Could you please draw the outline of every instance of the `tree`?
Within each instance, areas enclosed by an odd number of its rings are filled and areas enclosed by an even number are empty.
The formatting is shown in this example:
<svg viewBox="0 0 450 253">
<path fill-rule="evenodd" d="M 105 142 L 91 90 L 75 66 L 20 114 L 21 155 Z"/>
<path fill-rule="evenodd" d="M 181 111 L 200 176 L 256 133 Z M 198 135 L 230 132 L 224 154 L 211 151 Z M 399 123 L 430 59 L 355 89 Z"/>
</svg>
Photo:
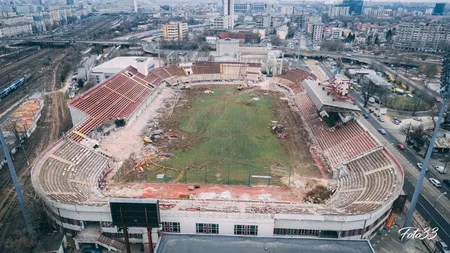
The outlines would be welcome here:
<svg viewBox="0 0 450 253">
<path fill-rule="evenodd" d="M 369 34 L 367 37 L 366 42 L 367 45 L 370 45 L 372 42 L 373 35 Z"/>
<path fill-rule="evenodd" d="M 272 36 L 270 40 L 272 45 L 275 46 L 280 46 L 282 42 L 281 41 L 277 36 Z"/>
<path fill-rule="evenodd" d="M 376 91 L 376 95 L 378 96 L 380 100 L 380 104 L 386 104 L 387 100 L 388 97 L 391 92 L 388 88 L 380 86 L 381 87 L 378 87 Z"/>
<path fill-rule="evenodd" d="M 370 97 L 372 97 L 377 92 L 378 88 L 378 86 L 368 80 L 364 78 L 359 78 L 359 82 L 361 86 L 361 91 L 363 96 L 364 102 L 364 107 L 366 107 Z"/>
<path fill-rule="evenodd" d="M 389 42 L 391 42 L 391 41 L 393 37 L 393 32 L 390 28 L 386 33 L 385 39 Z"/>
<path fill-rule="evenodd" d="M 81 79 L 78 79 L 77 81 L 77 85 L 80 89 L 81 88 L 84 86 L 85 81 Z"/>
<path fill-rule="evenodd" d="M 379 45 L 380 44 L 379 39 L 379 35 L 377 34 L 379 33 L 375 34 L 374 44 Z"/>
<path fill-rule="evenodd" d="M 428 87 L 428 85 L 432 77 L 433 78 L 438 72 L 438 70 L 436 65 L 429 65 L 425 68 L 424 73 L 428 82 L 425 83 L 425 87 Z"/>
<path fill-rule="evenodd" d="M 400 132 L 406 136 L 405 142 L 408 142 L 411 132 L 412 127 L 413 129 L 413 125 L 412 123 L 408 123 L 403 125 L 400 127 Z"/>
</svg>

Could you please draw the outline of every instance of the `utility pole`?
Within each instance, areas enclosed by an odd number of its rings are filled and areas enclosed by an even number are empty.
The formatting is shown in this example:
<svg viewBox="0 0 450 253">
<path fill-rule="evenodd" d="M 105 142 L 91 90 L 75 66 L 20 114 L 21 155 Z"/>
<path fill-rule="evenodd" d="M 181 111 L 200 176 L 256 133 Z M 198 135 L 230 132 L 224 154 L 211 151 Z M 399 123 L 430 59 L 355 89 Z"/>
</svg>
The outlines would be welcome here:
<svg viewBox="0 0 450 253">
<path fill-rule="evenodd" d="M 20 206 L 26 225 L 29 236 L 34 239 L 35 235 L 33 229 L 24 198 L 22 192 L 17 176 L 7 145 L 7 144 L 2 130 L 0 126 L 0 141 L 2 145 L 3 149 L 3 151 L 7 160 L 8 166 L 13 183 L 15 187 L 16 194 L 19 201 Z"/>
<path fill-rule="evenodd" d="M 441 121 L 448 101 L 450 89 L 450 53 L 446 51 L 446 55 L 444 56 L 443 65 L 441 76 L 441 88 L 444 89 L 443 94 L 442 93 L 444 99 L 441 103 L 439 114 L 435 128 L 429 145 L 427 151 L 424 162 L 423 161 L 422 169 L 419 175 L 418 181 L 415 187 L 415 189 L 405 221 L 403 228 L 411 226 L 413 216 L 422 186 L 423 181 L 426 173 L 434 146 L 435 141 L 439 132 Z"/>
</svg>

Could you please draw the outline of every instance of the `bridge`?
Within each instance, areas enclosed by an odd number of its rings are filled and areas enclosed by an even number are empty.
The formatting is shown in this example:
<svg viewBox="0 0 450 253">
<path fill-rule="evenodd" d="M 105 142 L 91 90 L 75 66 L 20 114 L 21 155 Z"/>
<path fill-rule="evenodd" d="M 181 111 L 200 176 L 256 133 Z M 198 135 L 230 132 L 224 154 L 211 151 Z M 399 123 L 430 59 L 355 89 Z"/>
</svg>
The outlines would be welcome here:
<svg viewBox="0 0 450 253">
<path fill-rule="evenodd" d="M 396 64 L 413 66 L 417 66 L 417 67 L 425 65 L 441 65 L 441 61 L 427 61 L 408 59 L 404 59 L 400 61 L 398 59 L 394 58 L 364 54 L 354 54 L 335 52 L 324 51 L 308 50 L 301 50 L 300 53 L 301 56 L 312 57 L 325 57 L 346 59 L 356 61 L 363 62 L 368 64 L 372 64 L 374 62 L 379 62 L 391 64 Z M 297 54 L 297 50 L 293 49 L 287 49 L 285 53 L 292 54 Z"/>
<path fill-rule="evenodd" d="M 26 44 L 28 43 L 32 44 L 51 45 L 63 45 L 80 43 L 85 44 L 89 44 L 112 45 L 145 45 L 149 42 L 138 40 L 87 40 L 65 39 L 51 39 L 45 38 L 47 39 L 8 39 L 5 41 L 12 42 L 15 44 Z"/>
</svg>

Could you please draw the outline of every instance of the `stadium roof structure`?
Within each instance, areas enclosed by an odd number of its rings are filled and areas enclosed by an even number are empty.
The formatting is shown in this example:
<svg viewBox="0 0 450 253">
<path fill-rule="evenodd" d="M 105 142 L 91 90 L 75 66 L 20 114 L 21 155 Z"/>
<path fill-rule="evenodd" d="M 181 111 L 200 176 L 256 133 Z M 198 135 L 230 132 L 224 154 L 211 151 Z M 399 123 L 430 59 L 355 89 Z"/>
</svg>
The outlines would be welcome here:
<svg viewBox="0 0 450 253">
<path fill-rule="evenodd" d="M 375 253 L 368 240 L 350 240 L 330 239 L 296 238 L 251 237 L 245 236 L 198 235 L 176 234 L 163 234 L 155 250 L 156 253 L 183 252 L 210 253 L 208 252 L 223 253 L 227 253 L 231 252 L 236 253 L 252 252 L 256 253 L 260 252 L 277 253 L 295 253 L 299 252 L 306 253 Z"/>
<path fill-rule="evenodd" d="M 336 112 L 345 112 L 360 111 L 360 109 L 355 105 L 347 101 L 338 100 L 333 102 L 333 96 L 329 96 L 326 91 L 321 88 L 324 86 L 319 86 L 319 81 L 317 80 L 305 79 L 303 82 L 303 86 L 307 93 L 309 97 L 319 111 Z"/>
</svg>

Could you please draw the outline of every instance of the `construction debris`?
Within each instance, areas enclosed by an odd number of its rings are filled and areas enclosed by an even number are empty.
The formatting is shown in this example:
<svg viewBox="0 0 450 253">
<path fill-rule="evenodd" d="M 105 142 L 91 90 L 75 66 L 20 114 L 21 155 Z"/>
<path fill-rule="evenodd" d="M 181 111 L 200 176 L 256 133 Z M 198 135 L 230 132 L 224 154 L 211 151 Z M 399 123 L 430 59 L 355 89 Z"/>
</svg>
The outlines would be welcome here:
<svg viewBox="0 0 450 253">
<path fill-rule="evenodd" d="M 278 137 L 276 138 L 282 139 L 287 138 L 288 134 L 284 132 L 284 126 L 280 124 L 272 123 L 270 126 L 272 133 L 276 135 Z M 274 122 L 273 120 L 272 122 Z"/>
</svg>

